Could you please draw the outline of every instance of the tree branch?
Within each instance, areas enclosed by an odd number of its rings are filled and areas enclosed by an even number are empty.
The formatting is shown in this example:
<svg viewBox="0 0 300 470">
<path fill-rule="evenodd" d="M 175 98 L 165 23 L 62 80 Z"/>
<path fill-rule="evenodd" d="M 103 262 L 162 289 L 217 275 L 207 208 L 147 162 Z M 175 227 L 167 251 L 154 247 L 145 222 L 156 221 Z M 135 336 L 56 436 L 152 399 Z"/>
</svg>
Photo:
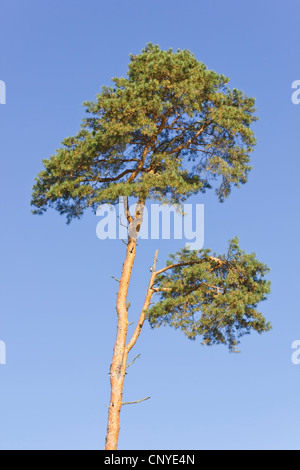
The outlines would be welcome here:
<svg viewBox="0 0 300 470">
<path fill-rule="evenodd" d="M 125 405 L 132 404 L 136 404 L 142 402 L 151 398 L 150 396 L 148 397 L 147 397 L 143 399 L 131 402 L 122 402 L 122 406 Z"/>
<path fill-rule="evenodd" d="M 193 288 L 201 287 L 203 285 L 204 285 L 212 289 L 218 290 L 217 291 L 219 294 L 221 290 L 222 294 L 224 291 L 225 290 L 221 287 L 209 284 L 207 282 L 203 281 L 198 285 L 194 285 L 190 286 Z M 152 289 L 155 293 L 164 292 L 170 292 L 173 290 L 170 288 L 166 287 L 162 288 L 156 287 L 152 287 Z M 191 291 L 195 289 L 190 289 Z"/>
<path fill-rule="evenodd" d="M 203 124 L 203 126 L 196 132 L 194 136 L 189 139 L 186 143 L 180 145 L 175 149 L 170 152 L 172 154 L 180 151 L 189 147 L 189 146 L 204 130 L 210 123 L 205 123 L 207 124 Z"/>
<path fill-rule="evenodd" d="M 155 273 L 156 268 L 158 252 L 158 250 L 156 250 L 153 262 L 152 268 L 152 272 L 149 283 L 145 299 L 139 319 L 137 325 L 133 334 L 129 342 L 126 347 L 127 354 L 132 348 L 135 344 L 139 336 L 145 320 L 146 312 L 149 306 L 152 296 L 154 292 L 152 288 L 153 283 L 156 276 L 156 271 Z"/>
<path fill-rule="evenodd" d="M 188 262 L 180 263 L 174 263 L 159 270 L 155 272 L 155 277 L 160 274 L 170 269 L 177 267 L 182 267 L 200 263 L 204 261 L 204 259 L 201 259 L 197 260 Z M 227 263 L 226 262 L 214 257 L 210 257 L 212 256 L 208 257 L 219 264 L 218 268 L 219 266 L 220 268 L 223 264 Z M 212 272 L 214 269 L 213 267 Z"/>
<path fill-rule="evenodd" d="M 131 363 L 127 365 L 126 369 L 128 369 L 135 361 L 135 360 L 141 356 L 141 354 L 138 354 L 132 361 Z"/>
</svg>

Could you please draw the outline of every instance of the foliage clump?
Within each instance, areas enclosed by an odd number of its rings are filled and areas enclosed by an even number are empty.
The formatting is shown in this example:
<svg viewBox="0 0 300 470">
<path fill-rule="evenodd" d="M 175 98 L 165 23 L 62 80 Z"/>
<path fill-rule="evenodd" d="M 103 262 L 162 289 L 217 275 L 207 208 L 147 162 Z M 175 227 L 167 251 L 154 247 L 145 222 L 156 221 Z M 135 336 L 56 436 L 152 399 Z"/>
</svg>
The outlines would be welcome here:
<svg viewBox="0 0 300 470">
<path fill-rule="evenodd" d="M 225 344 L 234 351 L 240 337 L 254 330 L 259 333 L 270 330 L 271 326 L 257 309 L 257 304 L 261 301 L 266 299 L 266 295 L 270 292 L 270 281 L 263 278 L 270 268 L 257 260 L 255 254 L 248 254 L 241 250 L 237 238 L 229 242 L 228 252 L 224 255 L 211 254 L 210 250 L 192 250 L 184 249 L 174 255 L 171 255 L 167 265 L 170 269 L 157 276 L 154 286 L 155 291 L 160 294 L 160 301 L 148 310 L 147 317 L 152 327 L 164 325 L 169 325 L 184 332 L 188 338 L 193 339 L 199 336 L 203 338 L 203 344 Z"/>
</svg>

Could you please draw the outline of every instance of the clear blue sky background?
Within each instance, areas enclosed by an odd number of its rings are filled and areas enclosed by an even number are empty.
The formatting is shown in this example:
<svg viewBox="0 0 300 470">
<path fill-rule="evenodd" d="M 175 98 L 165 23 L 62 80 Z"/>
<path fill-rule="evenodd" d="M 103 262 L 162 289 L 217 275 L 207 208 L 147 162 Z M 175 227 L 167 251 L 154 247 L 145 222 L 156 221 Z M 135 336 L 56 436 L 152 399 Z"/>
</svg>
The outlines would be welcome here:
<svg viewBox="0 0 300 470">
<path fill-rule="evenodd" d="M 130 401 L 151 395 L 151 399 L 139 405 L 123 407 L 119 449 L 300 449 L 299 368 L 291 363 L 292 342 L 300 338 L 299 295 L 299 151 L 300 107 L 291 103 L 291 82 L 300 78 L 299 37 L 299 1 L 256 1 L 251 2 L 186 0 L 126 0 L 99 1 L 93 0 L 1 0 L 0 77 L 7 84 L 7 104 L 0 106 L 1 207 L 0 338 L 7 344 L 7 365 L 0 365 L 0 449 L 103 449 L 109 398 L 109 370 L 116 328 L 115 304 L 117 285 L 110 275 L 119 276 L 125 247 L 120 241 L 100 241 L 96 236 L 97 217 L 91 213 L 67 227 L 64 219 L 53 211 L 42 217 L 31 216 L 30 197 L 34 177 L 42 167 L 41 160 L 50 156 L 65 137 L 75 134 L 84 115 L 83 100 L 93 100 L 102 85 L 108 85 L 112 76 L 125 76 L 130 52 L 138 54 L 147 42 L 158 43 L 162 48 L 189 49 L 210 68 L 231 77 L 231 85 L 257 98 L 257 114 L 261 119 L 254 125 L 258 143 L 252 158 L 254 168 L 246 185 L 234 192 L 222 206 L 211 192 L 193 200 L 205 204 L 205 246 L 220 252 L 226 248 L 227 240 L 238 234 L 243 250 L 256 252 L 260 259 L 271 266 L 272 294 L 260 307 L 273 326 L 272 332 L 260 336 L 255 334 L 242 339 L 240 355 L 229 354 L 223 346 L 206 348 L 169 328 L 151 330 L 147 324 L 133 353 L 141 355 L 126 377 L 125 400 Z M 168 253 L 182 247 L 182 241 L 141 242 L 130 292 L 130 320 L 136 320 L 148 281 L 150 264 L 156 247 L 160 247 L 159 266 L 163 266 Z"/>
</svg>

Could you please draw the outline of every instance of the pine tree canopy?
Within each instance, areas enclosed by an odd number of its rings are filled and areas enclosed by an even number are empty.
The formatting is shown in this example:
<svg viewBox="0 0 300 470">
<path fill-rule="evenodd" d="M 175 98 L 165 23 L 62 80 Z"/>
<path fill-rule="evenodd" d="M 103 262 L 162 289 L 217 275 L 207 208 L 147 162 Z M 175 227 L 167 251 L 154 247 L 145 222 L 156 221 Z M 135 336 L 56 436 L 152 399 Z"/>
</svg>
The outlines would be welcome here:
<svg viewBox="0 0 300 470">
<path fill-rule="evenodd" d="M 149 43 L 140 55 L 131 55 L 127 78 L 112 78 L 113 86 L 103 88 L 96 101 L 85 103 L 87 116 L 83 121 L 79 133 L 74 137 L 65 138 L 62 145 L 50 159 L 43 161 L 45 169 L 39 173 L 34 186 L 32 202 L 34 213 L 42 214 L 48 207 L 53 207 L 66 216 L 68 221 L 81 216 L 86 208 L 90 207 L 95 210 L 100 203 L 113 203 L 121 196 L 131 196 L 144 200 L 148 198 L 168 203 L 181 203 L 190 195 L 214 187 L 221 202 L 228 196 L 233 186 L 239 186 L 246 182 L 249 169 L 249 155 L 256 142 L 250 126 L 256 119 L 253 113 L 255 101 L 236 89 L 230 90 L 227 86 L 229 79 L 210 70 L 188 50 L 162 51 L 159 46 Z"/>
<path fill-rule="evenodd" d="M 161 325 L 169 325 L 183 331 L 189 339 L 194 339 L 198 336 L 203 337 L 203 344 L 226 344 L 230 350 L 234 351 L 240 337 L 254 330 L 259 333 L 270 330 L 271 326 L 256 309 L 258 302 L 266 299 L 266 294 L 270 293 L 270 282 L 262 278 L 270 269 L 257 260 L 254 254 L 247 254 L 239 248 L 238 238 L 229 241 L 229 247 L 226 255 L 211 255 L 209 250 L 191 251 L 185 248 L 175 255 L 171 255 L 167 265 L 157 277 L 153 287 L 154 291 L 160 295 L 160 301 L 148 310 L 147 317 L 152 327 L 157 327 Z"/>
<path fill-rule="evenodd" d="M 50 159 L 43 160 L 44 168 L 38 175 L 33 189 L 32 204 L 37 215 L 53 207 L 70 220 L 81 217 L 87 207 L 96 210 L 100 203 L 117 203 L 120 197 L 134 197 L 143 204 L 148 199 L 170 204 L 181 204 L 190 196 L 214 187 L 220 202 L 229 196 L 231 189 L 245 183 L 250 169 L 250 154 L 256 142 L 251 126 L 255 119 L 255 100 L 236 89 L 230 90 L 227 86 L 229 79 L 209 69 L 188 50 L 164 51 L 157 45 L 149 43 L 139 55 L 131 55 L 127 76 L 112 79 L 113 85 L 103 87 L 95 102 L 85 102 L 87 115 L 78 134 L 63 141 L 62 145 Z M 191 339 L 201 336 L 204 344 L 224 343 L 233 351 L 241 336 L 255 330 L 259 333 L 270 330 L 270 325 L 257 310 L 257 304 L 264 299 L 270 290 L 270 283 L 263 278 L 269 269 L 257 260 L 254 254 L 247 254 L 241 250 L 237 239 L 232 239 L 225 255 L 211 255 L 209 250 L 192 251 L 184 249 L 171 257 L 166 267 L 158 271 L 150 294 L 157 293 L 159 301 L 147 311 L 147 318 L 153 327 L 168 324 L 183 331 Z M 124 284 L 124 306 L 127 298 L 129 279 Z M 134 260 L 134 248 L 126 255 Z"/>
</svg>

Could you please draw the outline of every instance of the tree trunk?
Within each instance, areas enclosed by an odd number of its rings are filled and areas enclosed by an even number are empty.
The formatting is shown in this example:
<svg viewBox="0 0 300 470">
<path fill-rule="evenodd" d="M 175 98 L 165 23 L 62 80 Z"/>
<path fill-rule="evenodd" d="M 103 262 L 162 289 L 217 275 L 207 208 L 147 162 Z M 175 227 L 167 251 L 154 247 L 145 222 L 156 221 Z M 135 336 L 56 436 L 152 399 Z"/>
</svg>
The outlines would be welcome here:
<svg viewBox="0 0 300 470">
<path fill-rule="evenodd" d="M 126 197 L 125 204 L 125 213 L 130 224 L 126 256 L 123 266 L 117 298 L 117 303 L 116 307 L 118 319 L 117 332 L 110 372 L 111 393 L 108 416 L 107 432 L 105 446 L 105 450 L 116 450 L 117 448 L 120 424 L 120 415 L 122 404 L 123 388 L 126 369 L 127 358 L 129 350 L 126 346 L 128 323 L 127 296 L 131 274 L 136 252 L 137 240 L 137 235 L 141 227 L 144 205 L 144 201 L 140 200 L 137 205 L 134 218 L 130 215 L 128 207 L 128 200 Z"/>
<path fill-rule="evenodd" d="M 117 313 L 118 317 L 117 334 L 110 371 L 111 395 L 109 407 L 106 441 L 105 450 L 117 450 L 120 422 L 120 414 L 122 403 L 123 387 L 125 375 L 127 358 L 126 345 L 128 322 L 128 314 L 126 304 L 128 288 L 135 256 L 136 246 L 136 239 L 129 239 L 127 249 L 126 256 L 122 271 L 117 299 Z"/>
</svg>

